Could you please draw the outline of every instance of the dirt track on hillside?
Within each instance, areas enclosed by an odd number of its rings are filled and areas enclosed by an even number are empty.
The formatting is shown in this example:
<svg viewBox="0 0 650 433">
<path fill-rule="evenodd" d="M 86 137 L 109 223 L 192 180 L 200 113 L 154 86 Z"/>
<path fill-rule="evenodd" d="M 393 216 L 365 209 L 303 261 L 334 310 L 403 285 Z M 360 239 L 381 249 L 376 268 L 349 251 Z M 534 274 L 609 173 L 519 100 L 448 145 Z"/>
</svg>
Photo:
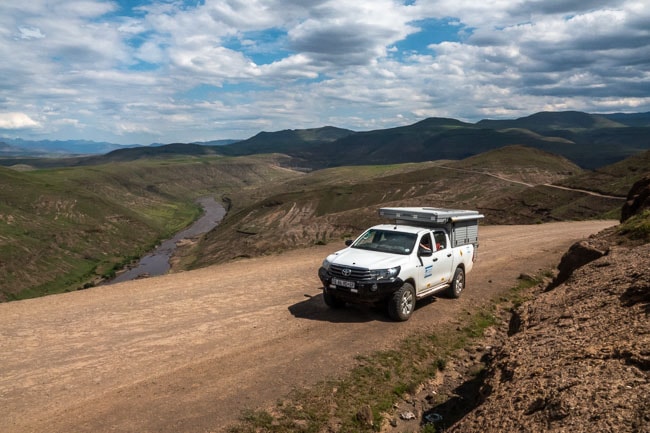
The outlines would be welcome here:
<svg viewBox="0 0 650 433">
<path fill-rule="evenodd" d="M 0 304 L 0 431 L 7 433 L 21 432 L 218 432 L 237 418 L 242 409 L 271 405 L 295 387 L 306 387 L 321 379 L 345 373 L 353 366 L 357 355 L 391 347 L 407 334 L 446 324 L 457 327 L 460 313 L 479 305 L 512 286 L 521 272 L 533 273 L 554 267 L 571 243 L 613 224 L 613 220 L 521 226 L 489 226 L 480 228 L 481 245 L 477 264 L 468 277 L 468 287 L 458 301 L 441 297 L 421 304 L 409 322 L 392 323 L 379 310 L 355 307 L 333 311 L 324 306 L 316 272 L 323 258 L 340 245 L 319 246 L 269 257 L 241 261 L 198 270 L 37 299 Z"/>
</svg>

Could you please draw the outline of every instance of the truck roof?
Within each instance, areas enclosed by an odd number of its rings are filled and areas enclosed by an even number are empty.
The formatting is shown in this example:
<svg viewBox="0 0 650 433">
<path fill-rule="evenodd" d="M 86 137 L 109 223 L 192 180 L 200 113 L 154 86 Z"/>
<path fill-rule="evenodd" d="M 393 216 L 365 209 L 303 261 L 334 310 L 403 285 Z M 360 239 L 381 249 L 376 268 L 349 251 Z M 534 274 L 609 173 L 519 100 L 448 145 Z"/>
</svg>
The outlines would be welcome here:
<svg viewBox="0 0 650 433">
<path fill-rule="evenodd" d="M 477 211 L 469 210 L 452 209 L 428 207 L 395 207 L 393 208 L 379 208 L 379 215 L 386 218 L 392 218 L 399 222 L 410 221 L 420 223 L 444 223 L 460 221 L 478 220 L 485 217 Z"/>
<path fill-rule="evenodd" d="M 424 231 L 430 231 L 432 228 L 413 226 L 402 224 L 379 224 L 381 225 L 376 225 L 370 228 L 375 229 L 400 232 L 417 234 Z"/>
</svg>

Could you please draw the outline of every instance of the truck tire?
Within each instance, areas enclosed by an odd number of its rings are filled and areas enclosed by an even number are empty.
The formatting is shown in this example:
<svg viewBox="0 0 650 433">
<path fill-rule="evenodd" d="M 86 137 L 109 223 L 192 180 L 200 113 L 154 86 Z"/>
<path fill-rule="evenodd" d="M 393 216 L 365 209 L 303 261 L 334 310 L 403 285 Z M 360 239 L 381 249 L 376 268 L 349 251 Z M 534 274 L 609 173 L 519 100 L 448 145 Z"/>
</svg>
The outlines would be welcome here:
<svg viewBox="0 0 650 433">
<path fill-rule="evenodd" d="M 460 267 L 458 267 L 455 272 L 448 292 L 451 298 L 459 298 L 464 288 L 465 284 L 465 275 L 464 270 Z"/>
<path fill-rule="evenodd" d="M 409 319 L 415 308 L 416 300 L 415 290 L 410 283 L 404 283 L 400 289 L 396 291 L 388 301 L 388 314 L 393 320 L 400 321 L 405 321 Z"/>
<path fill-rule="evenodd" d="M 340 308 L 345 306 L 345 301 L 344 301 L 332 294 L 325 290 L 323 293 L 323 298 L 326 305 L 331 308 L 335 309 Z"/>
</svg>

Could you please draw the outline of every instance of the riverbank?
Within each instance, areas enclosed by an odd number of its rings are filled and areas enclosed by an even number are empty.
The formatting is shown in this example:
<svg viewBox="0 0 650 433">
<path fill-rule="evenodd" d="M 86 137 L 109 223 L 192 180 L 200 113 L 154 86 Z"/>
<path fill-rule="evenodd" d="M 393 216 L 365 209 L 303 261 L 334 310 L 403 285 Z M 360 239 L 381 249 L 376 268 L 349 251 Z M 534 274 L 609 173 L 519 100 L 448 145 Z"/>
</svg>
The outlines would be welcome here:
<svg viewBox="0 0 650 433">
<path fill-rule="evenodd" d="M 146 277 L 157 276 L 166 274 L 171 268 L 170 261 L 178 247 L 183 241 L 191 239 L 206 233 L 214 228 L 222 221 L 226 214 L 226 208 L 212 197 L 202 197 L 196 201 L 203 209 L 203 215 L 187 228 L 179 232 L 173 237 L 161 243 L 155 250 L 141 258 L 134 266 L 129 267 L 120 273 L 113 279 L 104 283 L 105 285 L 118 283 Z"/>
</svg>

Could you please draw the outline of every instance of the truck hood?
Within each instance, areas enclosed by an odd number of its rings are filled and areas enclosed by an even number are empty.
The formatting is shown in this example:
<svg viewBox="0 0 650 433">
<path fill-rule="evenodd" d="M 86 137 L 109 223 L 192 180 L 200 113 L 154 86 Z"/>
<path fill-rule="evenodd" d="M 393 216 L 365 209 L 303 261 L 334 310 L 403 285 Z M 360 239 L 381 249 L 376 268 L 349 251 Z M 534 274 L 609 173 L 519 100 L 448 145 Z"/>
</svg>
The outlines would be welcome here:
<svg viewBox="0 0 650 433">
<path fill-rule="evenodd" d="M 403 255 L 385 253 L 354 248 L 346 248 L 328 256 L 327 259 L 330 263 L 345 266 L 373 269 L 386 269 L 397 266 L 400 266 L 407 262 L 409 256 Z"/>
</svg>

